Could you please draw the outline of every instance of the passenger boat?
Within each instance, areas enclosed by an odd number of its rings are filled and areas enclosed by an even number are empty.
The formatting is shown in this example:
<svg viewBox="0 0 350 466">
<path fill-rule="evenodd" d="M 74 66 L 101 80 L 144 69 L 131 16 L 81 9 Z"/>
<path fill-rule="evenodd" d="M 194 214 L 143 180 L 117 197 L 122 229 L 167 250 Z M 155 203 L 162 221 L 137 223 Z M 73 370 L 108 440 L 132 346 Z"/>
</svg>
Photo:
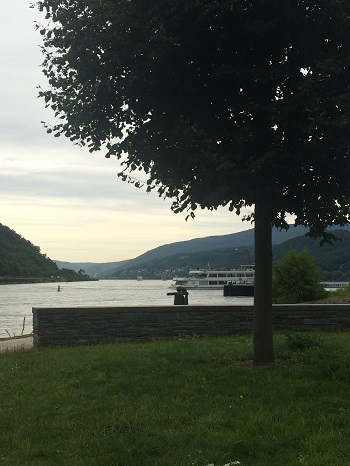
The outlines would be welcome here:
<svg viewBox="0 0 350 466">
<path fill-rule="evenodd" d="M 348 286 L 349 284 L 349 282 L 321 282 L 321 284 L 324 288 L 329 289 L 335 289 L 344 288 Z"/>
<path fill-rule="evenodd" d="M 208 268 L 197 269 L 189 270 L 189 277 L 179 277 L 177 276 L 172 279 L 176 282 L 169 287 L 174 288 L 181 286 L 187 289 L 219 289 L 223 290 L 225 285 L 229 285 L 231 287 L 242 286 L 250 288 L 254 290 L 254 265 L 242 265 L 237 269 L 215 269 L 211 270 L 208 264 Z"/>
</svg>

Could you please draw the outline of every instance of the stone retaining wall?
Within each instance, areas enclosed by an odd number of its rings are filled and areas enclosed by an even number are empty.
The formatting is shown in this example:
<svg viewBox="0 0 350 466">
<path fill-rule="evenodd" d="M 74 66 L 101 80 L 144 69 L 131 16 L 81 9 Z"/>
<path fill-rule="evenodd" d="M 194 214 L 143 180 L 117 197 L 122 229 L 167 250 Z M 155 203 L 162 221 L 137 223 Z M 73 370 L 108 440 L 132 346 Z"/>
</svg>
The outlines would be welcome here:
<svg viewBox="0 0 350 466">
<path fill-rule="evenodd" d="M 62 345 L 76 345 L 93 344 L 107 342 L 138 341 L 162 338 L 169 338 L 190 335 L 206 335 L 211 336 L 248 333 L 252 332 L 253 306 L 192 306 L 187 306 L 103 307 L 83 308 L 33 308 L 33 330 L 34 346 L 38 347 Z M 317 329 L 329 331 L 348 331 L 350 327 L 350 305 L 304 305 L 274 305 L 274 331 L 285 330 L 301 331 Z"/>
</svg>

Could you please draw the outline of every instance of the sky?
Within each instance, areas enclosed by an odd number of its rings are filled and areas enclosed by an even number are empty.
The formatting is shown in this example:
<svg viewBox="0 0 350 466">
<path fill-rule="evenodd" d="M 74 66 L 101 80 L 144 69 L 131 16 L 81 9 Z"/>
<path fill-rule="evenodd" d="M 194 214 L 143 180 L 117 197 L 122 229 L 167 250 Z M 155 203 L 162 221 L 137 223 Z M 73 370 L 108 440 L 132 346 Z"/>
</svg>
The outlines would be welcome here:
<svg viewBox="0 0 350 466">
<path fill-rule="evenodd" d="M 43 59 L 40 49 L 41 37 L 35 29 L 35 20 L 41 21 L 40 12 L 29 7 L 31 0 L 3 0 L 0 28 L 1 45 L 0 58 L 0 223 L 10 228 L 40 248 L 42 253 L 54 260 L 74 262 L 109 262 L 130 259 L 161 245 L 195 238 L 233 233 L 249 229 L 252 225 L 224 208 L 213 212 L 202 210 L 196 213 L 196 219 L 185 221 L 186 213 L 176 215 L 170 210 L 171 200 L 159 198 L 156 193 L 149 194 L 128 184 L 116 176 L 121 166 L 116 158 L 106 159 L 102 152 L 90 154 L 87 149 L 74 146 L 69 140 L 62 137 L 56 138 L 46 132 L 41 122 L 55 123 L 54 116 L 50 109 L 45 109 L 44 101 L 38 98 L 38 86 L 47 87 L 40 65 Z"/>
</svg>

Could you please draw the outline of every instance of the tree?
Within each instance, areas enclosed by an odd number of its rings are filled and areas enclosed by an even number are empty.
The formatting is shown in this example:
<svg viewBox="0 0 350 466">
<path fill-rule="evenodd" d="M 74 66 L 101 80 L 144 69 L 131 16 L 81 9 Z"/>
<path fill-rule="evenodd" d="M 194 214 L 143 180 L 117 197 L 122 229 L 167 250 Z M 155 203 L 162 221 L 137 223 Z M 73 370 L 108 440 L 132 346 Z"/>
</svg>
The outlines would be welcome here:
<svg viewBox="0 0 350 466">
<path fill-rule="evenodd" d="M 299 251 L 290 248 L 288 253 L 282 258 L 280 262 L 273 267 L 273 294 L 274 302 L 281 303 L 298 303 L 308 301 L 317 300 L 325 297 L 327 293 L 319 282 L 322 280 L 322 271 L 316 265 L 313 258 L 306 249 Z"/>
<path fill-rule="evenodd" d="M 122 160 L 124 170 L 118 175 L 138 187 L 145 185 L 147 192 L 155 188 L 161 196 L 174 198 L 172 208 L 175 213 L 187 210 L 192 217 L 197 207 L 212 209 L 225 206 L 239 215 L 243 207 L 255 207 L 247 219 L 255 222 L 256 277 L 254 323 L 254 363 L 268 363 L 274 360 L 272 332 L 272 274 L 271 225 L 287 229 L 286 213 L 294 215 L 295 223 L 308 226 L 312 236 L 324 235 L 327 240 L 326 226 L 333 224 L 345 225 L 349 218 L 350 183 L 349 146 L 350 96 L 349 92 L 350 30 L 350 3 L 345 0 L 223 0 L 219 2 L 210 0 L 40 0 L 36 4 L 50 22 L 38 27 L 43 38 L 43 70 L 50 86 L 38 93 L 55 112 L 58 123 L 46 128 L 56 136 L 63 135 L 95 152 L 105 148 L 107 157 L 116 156 Z"/>
</svg>

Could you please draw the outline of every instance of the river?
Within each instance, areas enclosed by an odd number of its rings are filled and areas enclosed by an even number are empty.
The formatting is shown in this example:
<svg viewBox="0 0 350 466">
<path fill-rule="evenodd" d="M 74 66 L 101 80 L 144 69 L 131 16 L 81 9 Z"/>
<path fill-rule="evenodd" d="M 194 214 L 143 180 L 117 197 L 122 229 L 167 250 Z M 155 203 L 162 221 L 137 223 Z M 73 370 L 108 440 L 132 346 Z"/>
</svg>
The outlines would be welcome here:
<svg viewBox="0 0 350 466">
<path fill-rule="evenodd" d="M 0 339 L 10 336 L 32 333 L 32 307 L 75 307 L 94 306 L 173 305 L 173 296 L 167 296 L 168 292 L 175 291 L 169 288 L 171 281 L 144 280 L 140 281 L 132 280 L 99 280 L 101 281 L 59 283 L 48 283 L 5 285 L 0 285 Z M 253 304 L 253 297 L 223 297 L 223 290 L 189 290 L 189 305 L 204 305 Z"/>
</svg>

